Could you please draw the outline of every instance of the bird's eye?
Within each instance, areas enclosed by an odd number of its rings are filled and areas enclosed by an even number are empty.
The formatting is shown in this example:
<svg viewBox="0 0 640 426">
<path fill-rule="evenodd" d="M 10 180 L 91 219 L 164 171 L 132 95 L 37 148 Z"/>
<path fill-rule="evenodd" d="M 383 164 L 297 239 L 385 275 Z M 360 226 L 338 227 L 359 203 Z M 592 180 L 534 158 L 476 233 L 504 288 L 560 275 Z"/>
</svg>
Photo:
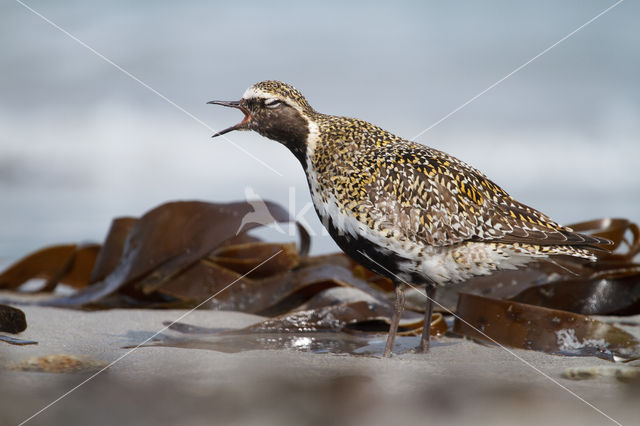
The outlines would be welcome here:
<svg viewBox="0 0 640 426">
<path fill-rule="evenodd" d="M 275 108 L 279 107 L 282 103 L 279 99 L 274 98 L 270 98 L 270 99 L 265 100 L 264 105 L 268 108 Z"/>
</svg>

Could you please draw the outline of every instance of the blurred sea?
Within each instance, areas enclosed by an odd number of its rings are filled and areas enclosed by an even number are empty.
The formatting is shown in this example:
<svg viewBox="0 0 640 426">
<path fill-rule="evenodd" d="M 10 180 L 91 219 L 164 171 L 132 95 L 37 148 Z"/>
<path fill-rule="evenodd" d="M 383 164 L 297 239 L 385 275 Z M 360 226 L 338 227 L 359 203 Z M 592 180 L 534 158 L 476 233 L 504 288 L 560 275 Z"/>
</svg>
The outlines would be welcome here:
<svg viewBox="0 0 640 426">
<path fill-rule="evenodd" d="M 35 0 L 26 3 L 215 129 L 235 124 L 241 117 L 238 112 L 205 105 L 210 99 L 238 99 L 249 85 L 267 78 L 294 83 L 320 112 L 361 117 L 409 139 L 608 7 L 613 1 L 384 2 L 167 2 L 83 1 L 51 2 Z M 259 196 L 290 206 L 296 215 L 310 200 L 302 169 L 282 146 L 250 133 L 230 133 L 228 138 L 278 171 L 278 175 L 228 142 L 210 139 L 212 132 L 14 1 L 0 4 L 0 265 L 47 244 L 90 240 L 101 241 L 113 217 L 140 214 L 165 201 L 178 199 L 227 200 L 243 199 L 248 187 Z M 640 34 L 637 30 L 640 6 L 626 1 L 418 139 L 422 143 L 450 152 L 484 172 L 518 199 L 565 223 L 605 216 L 627 217 L 640 222 Z M 314 239 L 314 253 L 336 250 L 329 236 Z M 312 209 L 303 216 L 317 234 L 322 228 Z"/>
</svg>

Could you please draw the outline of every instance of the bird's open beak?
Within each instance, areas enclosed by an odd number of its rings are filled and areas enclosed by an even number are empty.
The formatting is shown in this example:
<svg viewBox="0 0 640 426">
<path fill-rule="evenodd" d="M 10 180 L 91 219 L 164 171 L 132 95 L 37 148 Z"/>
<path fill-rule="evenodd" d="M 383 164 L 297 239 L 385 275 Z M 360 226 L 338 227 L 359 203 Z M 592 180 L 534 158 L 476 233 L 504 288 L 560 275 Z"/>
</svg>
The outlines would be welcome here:
<svg viewBox="0 0 640 426">
<path fill-rule="evenodd" d="M 242 130 L 246 129 L 249 122 L 251 118 L 250 112 L 242 105 L 240 101 L 222 101 L 215 100 L 206 103 L 209 104 L 213 104 L 240 109 L 243 112 L 244 116 L 243 120 L 239 123 L 235 125 L 215 133 L 212 137 L 216 137 L 227 133 L 236 130 Z"/>
</svg>

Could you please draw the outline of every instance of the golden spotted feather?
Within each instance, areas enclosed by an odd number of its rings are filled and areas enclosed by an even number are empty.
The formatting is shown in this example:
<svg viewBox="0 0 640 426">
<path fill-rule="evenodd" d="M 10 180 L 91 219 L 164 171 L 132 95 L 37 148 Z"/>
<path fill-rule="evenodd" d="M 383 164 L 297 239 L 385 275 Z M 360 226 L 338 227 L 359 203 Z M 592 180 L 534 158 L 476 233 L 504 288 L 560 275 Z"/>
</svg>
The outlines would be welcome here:
<svg viewBox="0 0 640 426">
<path fill-rule="evenodd" d="M 334 197 L 342 213 L 354 217 L 371 229 L 388 237 L 433 246 L 449 246 L 468 241 L 516 244 L 543 252 L 554 253 L 548 246 L 556 246 L 557 251 L 581 255 L 579 247 L 591 248 L 598 244 L 606 244 L 606 240 L 573 232 L 570 228 L 561 226 L 542 213 L 517 201 L 476 169 L 445 153 L 398 137 L 374 125 L 358 119 L 330 116 L 314 113 L 314 121 L 318 124 L 320 138 L 315 145 L 312 160 L 322 198 Z"/>
</svg>

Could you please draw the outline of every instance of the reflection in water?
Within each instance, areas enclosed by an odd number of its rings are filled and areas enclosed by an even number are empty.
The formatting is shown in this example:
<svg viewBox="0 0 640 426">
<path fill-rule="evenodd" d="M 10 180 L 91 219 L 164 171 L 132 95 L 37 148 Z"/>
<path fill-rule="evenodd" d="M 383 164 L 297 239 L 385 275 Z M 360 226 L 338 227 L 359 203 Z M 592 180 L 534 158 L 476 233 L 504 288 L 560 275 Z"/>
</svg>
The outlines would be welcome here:
<svg viewBox="0 0 640 426">
<path fill-rule="evenodd" d="M 211 350 L 228 353 L 234 353 L 255 350 L 276 350 L 289 349 L 303 352 L 382 356 L 386 339 L 386 334 L 372 334 L 362 333 L 356 334 L 340 332 L 286 333 L 249 333 L 219 332 L 185 324 L 178 323 L 170 328 L 175 331 L 179 330 L 178 334 L 171 332 L 159 335 L 141 347 L 149 347 L 153 346 Z M 412 336 L 399 336 L 396 340 L 394 353 L 398 354 L 410 352 L 418 345 L 418 337 Z M 452 343 L 433 342 L 433 347 L 452 344 Z"/>
</svg>

